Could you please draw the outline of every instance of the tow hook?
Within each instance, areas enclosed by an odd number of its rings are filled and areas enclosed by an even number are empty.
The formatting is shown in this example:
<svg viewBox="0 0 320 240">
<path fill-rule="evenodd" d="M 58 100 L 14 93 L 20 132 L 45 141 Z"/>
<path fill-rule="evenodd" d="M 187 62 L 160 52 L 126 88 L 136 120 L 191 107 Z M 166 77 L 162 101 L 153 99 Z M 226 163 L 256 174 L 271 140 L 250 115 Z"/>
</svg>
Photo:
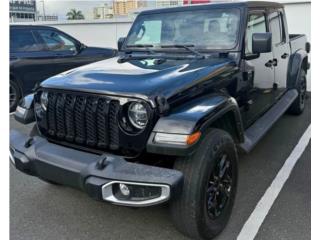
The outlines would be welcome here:
<svg viewBox="0 0 320 240">
<path fill-rule="evenodd" d="M 102 156 L 101 157 L 98 161 L 97 160 L 96 167 L 97 169 L 102 170 L 108 165 L 109 161 L 108 162 L 108 157 L 104 155 Z"/>
<path fill-rule="evenodd" d="M 25 148 L 29 148 L 33 143 L 33 138 L 32 137 L 27 140 L 26 141 L 24 145 Z"/>
</svg>

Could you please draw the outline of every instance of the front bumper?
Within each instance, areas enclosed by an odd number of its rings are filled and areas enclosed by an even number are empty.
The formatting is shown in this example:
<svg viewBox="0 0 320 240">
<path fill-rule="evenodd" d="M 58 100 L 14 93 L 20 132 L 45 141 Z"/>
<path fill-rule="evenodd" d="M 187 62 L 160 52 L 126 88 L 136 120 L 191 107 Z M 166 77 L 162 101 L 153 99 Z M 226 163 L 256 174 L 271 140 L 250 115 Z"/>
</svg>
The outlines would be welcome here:
<svg viewBox="0 0 320 240">
<path fill-rule="evenodd" d="M 134 163 L 128 162 L 121 157 L 109 154 L 98 155 L 69 148 L 51 143 L 39 136 L 30 137 L 14 130 L 10 131 L 10 159 L 17 169 L 27 174 L 85 191 L 89 196 L 97 200 L 102 200 L 111 202 L 115 204 L 140 207 L 154 205 L 167 201 L 171 198 L 180 193 L 182 187 L 183 177 L 182 173 L 175 170 Z M 113 184 L 121 184 L 119 183 L 128 184 L 132 187 L 136 186 L 141 188 L 146 187 L 152 187 L 159 190 L 159 195 L 153 198 L 135 199 L 133 200 L 120 198 L 113 194 Z"/>
</svg>

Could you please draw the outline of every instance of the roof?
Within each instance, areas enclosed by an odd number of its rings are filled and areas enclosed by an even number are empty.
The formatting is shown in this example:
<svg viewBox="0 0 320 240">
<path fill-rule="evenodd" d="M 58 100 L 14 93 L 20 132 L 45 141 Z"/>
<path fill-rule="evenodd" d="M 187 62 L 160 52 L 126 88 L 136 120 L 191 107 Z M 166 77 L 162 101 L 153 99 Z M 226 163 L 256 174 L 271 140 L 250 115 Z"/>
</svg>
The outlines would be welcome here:
<svg viewBox="0 0 320 240">
<path fill-rule="evenodd" d="M 32 29 L 30 28 L 35 29 L 35 28 L 39 29 L 55 29 L 54 27 L 42 25 L 32 25 L 28 24 L 30 25 L 24 24 L 10 24 L 10 28 L 15 28 L 28 29 Z"/>
<path fill-rule="evenodd" d="M 160 8 L 149 10 L 142 11 L 140 14 L 152 14 L 168 12 L 172 12 L 189 10 L 206 10 L 210 9 L 227 7 L 227 8 L 238 7 L 243 7 L 252 8 L 256 7 L 265 8 L 283 8 L 283 4 L 277 3 L 278 2 L 260 1 L 229 1 L 227 2 L 218 2 L 206 4 L 200 4 L 188 5 L 176 7 L 164 8 Z"/>
</svg>

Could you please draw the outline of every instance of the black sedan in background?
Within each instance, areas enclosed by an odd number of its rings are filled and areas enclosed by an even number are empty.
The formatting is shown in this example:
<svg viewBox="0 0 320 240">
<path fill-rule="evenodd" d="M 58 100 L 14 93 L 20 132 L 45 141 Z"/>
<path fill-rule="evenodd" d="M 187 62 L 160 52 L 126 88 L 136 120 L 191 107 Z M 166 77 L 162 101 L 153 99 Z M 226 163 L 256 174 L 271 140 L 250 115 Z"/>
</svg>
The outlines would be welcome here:
<svg viewBox="0 0 320 240">
<path fill-rule="evenodd" d="M 10 28 L 10 111 L 15 110 L 20 98 L 31 92 L 38 83 L 52 76 L 70 69 L 115 56 L 118 52 L 114 49 L 108 48 L 89 47 L 67 34 L 55 28 L 46 26 L 20 25 L 11 25 Z"/>
</svg>

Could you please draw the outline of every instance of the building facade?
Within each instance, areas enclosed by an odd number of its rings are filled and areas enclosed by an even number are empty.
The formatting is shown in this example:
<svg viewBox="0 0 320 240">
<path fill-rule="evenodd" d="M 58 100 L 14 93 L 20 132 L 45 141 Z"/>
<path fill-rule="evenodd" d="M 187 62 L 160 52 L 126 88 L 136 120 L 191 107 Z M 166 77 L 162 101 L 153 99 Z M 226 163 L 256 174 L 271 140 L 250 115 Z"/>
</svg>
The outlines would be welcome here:
<svg viewBox="0 0 320 240">
<path fill-rule="evenodd" d="M 93 10 L 93 18 L 96 19 L 108 19 L 113 17 L 114 15 L 113 6 L 108 4 L 103 4 L 102 6 L 96 7 Z"/>
<path fill-rule="evenodd" d="M 44 15 L 46 16 L 40 15 L 38 13 L 37 17 L 37 21 L 58 21 L 59 19 L 60 18 L 56 15 Z"/>
<path fill-rule="evenodd" d="M 195 4 L 202 4 L 209 3 L 212 1 L 210 0 L 184 0 L 183 3 L 184 5 Z"/>
<path fill-rule="evenodd" d="M 183 5 L 183 0 L 157 0 L 156 3 L 156 7 L 170 7 L 179 6 Z"/>
<path fill-rule="evenodd" d="M 36 21 L 37 16 L 36 15 L 36 1 L 34 0 L 10 0 L 9 5 L 9 11 L 10 22 L 21 22 Z"/>
<path fill-rule="evenodd" d="M 128 13 L 133 11 L 138 8 L 138 1 L 136 0 L 114 0 L 113 3 L 113 11 L 114 15 L 124 16 L 128 15 Z"/>
</svg>

